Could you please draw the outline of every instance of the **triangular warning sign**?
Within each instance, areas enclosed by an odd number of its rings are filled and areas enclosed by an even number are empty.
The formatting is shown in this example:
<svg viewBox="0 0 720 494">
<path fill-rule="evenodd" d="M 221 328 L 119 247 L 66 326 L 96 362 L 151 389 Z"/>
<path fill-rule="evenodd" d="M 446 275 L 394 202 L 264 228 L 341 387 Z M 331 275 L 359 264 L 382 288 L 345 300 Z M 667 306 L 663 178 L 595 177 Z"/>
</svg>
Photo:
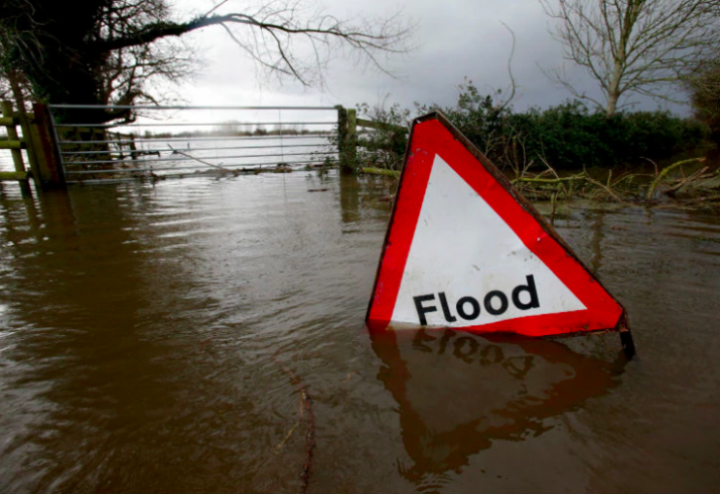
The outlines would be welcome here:
<svg viewBox="0 0 720 494">
<path fill-rule="evenodd" d="M 531 336 L 545 336 L 608 330 L 624 330 L 626 326 L 625 310 L 603 287 L 559 236 L 555 230 L 510 183 L 493 164 L 438 112 L 414 121 L 407 154 L 367 317 L 370 330 L 396 329 L 405 325 L 455 328 L 483 333 L 513 333 Z"/>
</svg>

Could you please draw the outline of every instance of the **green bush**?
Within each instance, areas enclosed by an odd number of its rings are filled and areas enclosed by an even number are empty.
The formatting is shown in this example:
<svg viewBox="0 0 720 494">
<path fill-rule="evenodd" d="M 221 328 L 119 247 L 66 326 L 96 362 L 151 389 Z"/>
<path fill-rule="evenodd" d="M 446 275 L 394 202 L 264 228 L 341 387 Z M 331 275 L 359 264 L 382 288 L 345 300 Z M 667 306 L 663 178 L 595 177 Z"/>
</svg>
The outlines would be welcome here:
<svg viewBox="0 0 720 494">
<path fill-rule="evenodd" d="M 383 129 L 367 130 L 359 135 L 357 155 L 357 159 L 361 166 L 395 170 L 399 170 L 402 166 L 411 121 L 409 110 L 403 109 L 396 103 L 388 107 L 385 101 L 372 107 L 366 103 L 360 103 L 357 107 L 357 112 L 360 117 L 368 119 L 387 126 Z"/>
<path fill-rule="evenodd" d="M 570 101 L 544 109 L 535 107 L 521 113 L 515 113 L 500 91 L 490 95 L 481 94 L 471 81 L 467 80 L 459 86 L 460 92 L 455 106 L 442 108 L 437 105 L 416 105 L 416 112 L 421 115 L 439 109 L 471 141 L 498 166 L 521 170 L 528 165 L 545 168 L 544 161 L 556 170 L 590 167 L 611 168 L 622 165 L 644 163 L 645 159 L 662 160 L 696 148 L 706 142 L 709 134 L 706 125 L 695 119 L 677 117 L 666 111 L 621 112 L 608 119 L 603 112 L 591 111 L 581 100 Z M 363 139 L 362 160 L 370 166 L 397 169 L 401 165 L 407 135 L 389 131 L 375 131 Z M 372 108 L 364 104 L 359 106 L 359 113 L 375 121 L 395 125 L 409 125 L 409 111 L 402 109 L 396 104 L 387 108 L 385 104 Z"/>
<path fill-rule="evenodd" d="M 498 102 L 493 96 L 480 94 L 470 80 L 463 85 L 456 106 L 440 109 L 477 147 L 499 166 L 521 167 L 531 162 L 541 166 L 543 160 L 556 169 L 574 169 L 597 166 L 608 168 L 620 165 L 637 163 L 646 158 L 657 161 L 700 146 L 707 138 L 707 128 L 697 120 L 676 117 L 666 111 L 622 112 L 610 118 L 601 112 L 592 112 L 580 101 L 571 101 L 545 109 L 532 108 L 522 113 L 514 113 L 508 103 Z M 421 112 L 437 107 L 418 106 Z"/>
<path fill-rule="evenodd" d="M 579 102 L 574 101 L 543 110 L 533 108 L 524 113 L 513 114 L 510 118 L 512 129 L 524 142 L 528 161 L 539 163 L 544 160 L 555 168 L 569 168 L 599 165 L 612 165 L 607 161 L 612 154 L 612 141 L 616 128 L 606 125 L 602 120 L 606 117 L 596 114 L 590 114 L 586 106 Z"/>
</svg>

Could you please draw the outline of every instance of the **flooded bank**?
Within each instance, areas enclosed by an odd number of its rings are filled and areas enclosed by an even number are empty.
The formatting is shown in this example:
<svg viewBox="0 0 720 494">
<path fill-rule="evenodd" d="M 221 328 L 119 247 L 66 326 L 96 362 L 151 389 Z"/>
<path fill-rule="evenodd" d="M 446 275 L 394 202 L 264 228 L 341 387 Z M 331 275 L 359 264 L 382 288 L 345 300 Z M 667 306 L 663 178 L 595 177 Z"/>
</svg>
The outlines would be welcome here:
<svg viewBox="0 0 720 494">
<path fill-rule="evenodd" d="M 278 361 L 296 374 L 311 395 L 315 427 L 308 492 L 626 492 L 703 492 L 720 490 L 720 217 L 708 214 L 570 203 L 556 215 L 556 227 L 608 288 L 628 309 L 640 358 L 627 363 L 620 359 L 617 334 L 556 341 L 493 340 L 462 333 L 424 332 L 373 339 L 362 326 L 390 210 L 389 183 L 379 178 L 294 173 L 79 187 L 25 201 L 13 185 L 3 185 L 0 202 L 0 489 L 4 492 L 299 492 L 308 449 L 301 392 Z"/>
</svg>

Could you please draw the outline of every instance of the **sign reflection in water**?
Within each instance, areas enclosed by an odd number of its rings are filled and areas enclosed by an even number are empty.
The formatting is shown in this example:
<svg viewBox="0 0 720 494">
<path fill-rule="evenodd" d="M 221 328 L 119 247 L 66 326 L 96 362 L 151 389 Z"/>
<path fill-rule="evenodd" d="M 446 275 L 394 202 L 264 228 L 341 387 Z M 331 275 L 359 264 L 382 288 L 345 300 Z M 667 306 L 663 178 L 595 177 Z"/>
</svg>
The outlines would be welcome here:
<svg viewBox="0 0 720 494">
<path fill-rule="evenodd" d="M 377 375 L 398 403 L 404 445 L 414 465 L 400 465 L 400 472 L 409 480 L 417 484 L 429 475 L 437 476 L 452 471 L 459 473 L 473 454 L 491 447 L 494 440 L 520 441 L 542 434 L 553 427 L 543 420 L 572 410 L 589 398 L 602 396 L 617 386 L 627 359 L 621 352 L 613 363 L 578 354 L 561 343 L 549 340 L 499 337 L 489 338 L 454 330 L 419 330 L 376 332 L 372 334 L 373 348 L 384 364 Z"/>
</svg>

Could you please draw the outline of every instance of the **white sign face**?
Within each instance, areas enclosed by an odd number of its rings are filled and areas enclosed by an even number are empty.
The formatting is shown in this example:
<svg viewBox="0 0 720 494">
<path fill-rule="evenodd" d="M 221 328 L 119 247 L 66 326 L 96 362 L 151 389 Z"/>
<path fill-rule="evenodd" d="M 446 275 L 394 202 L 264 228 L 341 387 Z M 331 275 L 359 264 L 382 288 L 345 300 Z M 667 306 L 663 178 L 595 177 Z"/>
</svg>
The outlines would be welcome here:
<svg viewBox="0 0 720 494">
<path fill-rule="evenodd" d="M 441 327 L 458 327 L 482 325 L 520 317 L 583 310 L 587 308 L 524 243 L 482 197 L 465 182 L 440 156 L 436 153 L 391 321 Z"/>
</svg>

